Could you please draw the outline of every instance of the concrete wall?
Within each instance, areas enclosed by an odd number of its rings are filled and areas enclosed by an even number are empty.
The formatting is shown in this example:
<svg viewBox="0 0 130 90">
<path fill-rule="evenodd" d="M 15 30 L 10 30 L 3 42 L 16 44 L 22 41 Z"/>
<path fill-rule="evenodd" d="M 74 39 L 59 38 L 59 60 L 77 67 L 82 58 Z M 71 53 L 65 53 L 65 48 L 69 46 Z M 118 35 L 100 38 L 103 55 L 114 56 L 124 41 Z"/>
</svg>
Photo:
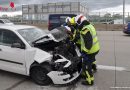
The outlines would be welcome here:
<svg viewBox="0 0 130 90">
<path fill-rule="evenodd" d="M 115 31 L 119 31 L 123 30 L 124 26 L 125 25 L 119 24 L 94 24 L 95 28 L 98 30 L 104 30 L 109 31 L 114 30 Z"/>
<path fill-rule="evenodd" d="M 103 31 L 122 31 L 124 27 L 122 24 L 114 24 L 116 25 L 112 24 L 94 24 L 94 25 L 96 29 L 96 30 Z M 43 29 L 47 29 L 48 28 L 48 24 L 46 23 L 42 23 L 44 24 L 27 24 L 29 25 L 36 26 Z"/>
</svg>

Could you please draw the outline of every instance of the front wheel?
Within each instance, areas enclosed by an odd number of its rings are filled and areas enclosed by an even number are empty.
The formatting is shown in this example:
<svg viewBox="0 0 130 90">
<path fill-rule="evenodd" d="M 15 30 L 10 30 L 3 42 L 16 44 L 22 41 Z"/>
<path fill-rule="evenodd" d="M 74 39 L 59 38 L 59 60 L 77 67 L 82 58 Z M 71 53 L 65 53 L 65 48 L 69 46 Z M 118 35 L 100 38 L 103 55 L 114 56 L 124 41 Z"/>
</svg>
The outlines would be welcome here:
<svg viewBox="0 0 130 90">
<path fill-rule="evenodd" d="M 52 81 L 51 80 L 47 75 L 47 74 L 49 71 L 48 72 L 47 67 L 45 68 L 38 66 L 40 67 L 33 67 L 30 71 L 30 75 L 32 79 L 36 84 L 41 85 L 49 85 Z"/>
</svg>

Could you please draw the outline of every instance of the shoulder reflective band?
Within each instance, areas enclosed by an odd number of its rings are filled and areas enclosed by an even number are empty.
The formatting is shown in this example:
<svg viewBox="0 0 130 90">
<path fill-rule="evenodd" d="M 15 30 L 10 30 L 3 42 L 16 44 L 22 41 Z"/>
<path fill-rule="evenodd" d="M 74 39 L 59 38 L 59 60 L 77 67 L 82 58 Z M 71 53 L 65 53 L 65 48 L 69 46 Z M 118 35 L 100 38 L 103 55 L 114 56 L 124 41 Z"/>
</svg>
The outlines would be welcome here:
<svg viewBox="0 0 130 90">
<path fill-rule="evenodd" d="M 83 27 L 82 31 L 86 30 L 87 29 L 86 25 L 85 27 Z"/>
<path fill-rule="evenodd" d="M 87 30 L 81 31 L 81 34 L 85 35 L 89 30 L 85 29 Z"/>
</svg>

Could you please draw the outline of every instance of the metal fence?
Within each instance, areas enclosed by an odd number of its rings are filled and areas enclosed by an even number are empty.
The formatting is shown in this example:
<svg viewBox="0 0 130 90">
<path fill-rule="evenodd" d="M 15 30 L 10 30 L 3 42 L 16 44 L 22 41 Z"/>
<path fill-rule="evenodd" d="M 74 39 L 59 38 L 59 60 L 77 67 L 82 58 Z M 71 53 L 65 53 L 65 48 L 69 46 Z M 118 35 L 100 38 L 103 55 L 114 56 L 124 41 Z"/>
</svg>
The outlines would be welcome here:
<svg viewBox="0 0 130 90">
<path fill-rule="evenodd" d="M 107 24 L 123 24 L 123 12 L 93 12 L 89 13 L 88 17 L 90 20 L 91 21 L 94 23 L 98 23 Z M 125 12 L 125 23 L 130 22 L 130 12 Z"/>
</svg>

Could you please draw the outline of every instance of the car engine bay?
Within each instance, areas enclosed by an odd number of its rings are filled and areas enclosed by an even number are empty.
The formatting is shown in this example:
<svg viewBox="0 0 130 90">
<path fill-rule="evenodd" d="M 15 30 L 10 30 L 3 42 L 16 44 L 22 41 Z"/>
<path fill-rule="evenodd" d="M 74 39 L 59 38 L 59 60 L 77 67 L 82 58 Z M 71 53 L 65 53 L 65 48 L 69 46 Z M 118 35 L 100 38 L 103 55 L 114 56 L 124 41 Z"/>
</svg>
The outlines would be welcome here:
<svg viewBox="0 0 130 90">
<path fill-rule="evenodd" d="M 51 40 L 40 43 L 35 44 L 34 47 L 36 47 L 52 54 L 53 54 L 53 58 L 51 64 L 52 69 L 55 71 L 61 71 L 65 72 L 69 74 L 76 72 L 78 69 L 79 73 L 81 69 L 81 60 L 82 62 L 81 58 L 77 55 L 76 49 L 75 51 L 76 47 L 72 42 L 67 39 L 64 40 L 60 41 L 61 42 L 56 42 L 53 40 Z M 55 62 L 59 59 L 62 59 L 64 58 L 68 60 L 67 61 L 63 61 Z M 64 66 L 68 63 L 69 60 L 71 63 L 72 64 L 67 67 Z"/>
</svg>

